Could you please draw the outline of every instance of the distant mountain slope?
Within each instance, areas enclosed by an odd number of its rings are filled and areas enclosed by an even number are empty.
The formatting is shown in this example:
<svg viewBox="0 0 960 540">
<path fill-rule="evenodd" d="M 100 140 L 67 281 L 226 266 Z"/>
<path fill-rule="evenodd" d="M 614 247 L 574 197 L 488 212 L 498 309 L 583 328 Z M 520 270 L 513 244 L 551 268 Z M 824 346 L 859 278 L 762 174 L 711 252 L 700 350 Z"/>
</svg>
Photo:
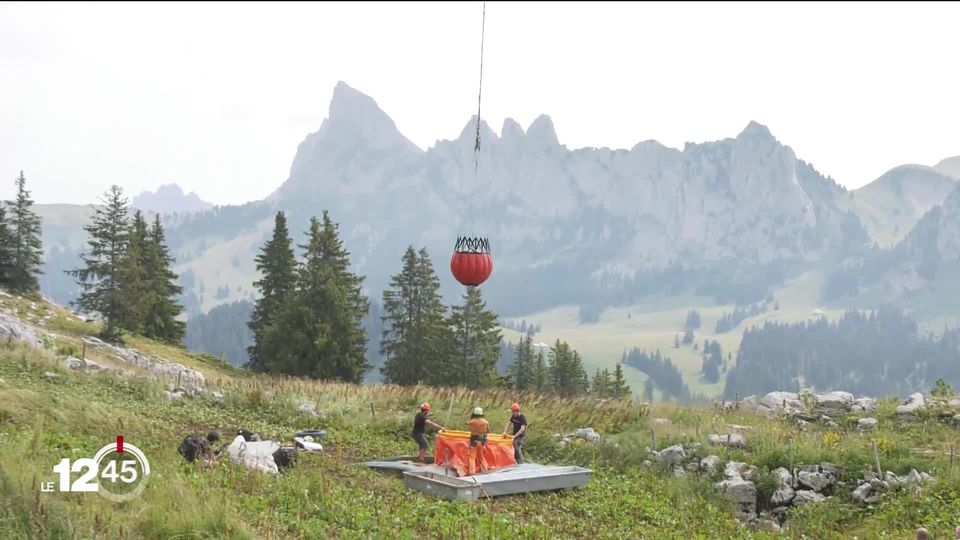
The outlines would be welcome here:
<svg viewBox="0 0 960 540">
<path fill-rule="evenodd" d="M 131 207 L 145 211 L 149 211 L 162 214 L 181 213 L 193 213 L 213 208 L 213 204 L 202 200 L 195 192 L 185 194 L 178 184 L 173 183 L 160 186 L 155 192 L 144 191 L 132 198 Z"/>
<path fill-rule="evenodd" d="M 873 240 L 881 246 L 888 247 L 902 240 L 925 213 L 935 206 L 941 204 L 949 193 L 957 186 L 957 180 L 946 175 L 933 168 L 917 165 L 904 165 L 891 170 L 876 180 L 854 192 L 854 207 L 863 225 Z"/>
<path fill-rule="evenodd" d="M 936 170 L 942 174 L 960 180 L 960 156 L 954 156 L 940 161 L 934 168 Z"/>
</svg>

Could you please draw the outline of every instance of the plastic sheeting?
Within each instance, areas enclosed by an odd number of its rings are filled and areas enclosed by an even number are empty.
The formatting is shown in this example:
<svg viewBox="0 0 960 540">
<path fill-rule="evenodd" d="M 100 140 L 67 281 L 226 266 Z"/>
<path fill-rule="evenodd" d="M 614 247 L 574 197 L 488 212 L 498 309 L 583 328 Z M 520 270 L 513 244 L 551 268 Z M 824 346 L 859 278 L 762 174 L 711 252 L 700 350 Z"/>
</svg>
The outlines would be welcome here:
<svg viewBox="0 0 960 540">
<path fill-rule="evenodd" d="M 514 457 L 513 439 L 510 435 L 488 434 L 486 445 L 478 445 L 475 451 L 476 455 L 473 460 L 473 467 L 471 467 L 471 458 L 470 433 L 466 431 L 445 430 L 440 432 L 435 442 L 434 457 L 434 463 L 454 468 L 459 476 L 469 476 L 483 470 L 479 463 L 482 459 L 486 466 L 486 470 L 492 470 L 516 464 Z"/>
<path fill-rule="evenodd" d="M 267 441 L 249 442 L 245 441 L 242 435 L 238 435 L 226 449 L 233 461 L 244 465 L 249 468 L 275 475 L 280 474 L 277 465 L 272 455 L 280 448 L 280 444 L 274 441 Z"/>
</svg>

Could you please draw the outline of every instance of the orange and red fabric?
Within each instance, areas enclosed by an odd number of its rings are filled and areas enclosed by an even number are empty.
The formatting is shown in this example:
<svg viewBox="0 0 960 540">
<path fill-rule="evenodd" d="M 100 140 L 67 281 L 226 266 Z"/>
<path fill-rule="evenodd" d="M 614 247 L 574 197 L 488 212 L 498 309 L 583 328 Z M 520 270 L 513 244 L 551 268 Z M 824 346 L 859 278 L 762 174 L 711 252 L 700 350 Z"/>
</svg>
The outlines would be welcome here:
<svg viewBox="0 0 960 540">
<path fill-rule="evenodd" d="M 435 451 L 434 464 L 450 466 L 455 469 L 459 476 L 468 476 L 472 474 L 470 464 L 471 451 L 470 442 L 470 431 L 444 430 L 439 433 L 434 446 Z M 487 445 L 477 445 L 477 454 L 482 448 L 482 457 L 488 471 L 516 464 L 511 435 L 487 434 Z M 481 456 L 477 455 L 473 470 L 480 471 L 478 460 Z"/>
</svg>

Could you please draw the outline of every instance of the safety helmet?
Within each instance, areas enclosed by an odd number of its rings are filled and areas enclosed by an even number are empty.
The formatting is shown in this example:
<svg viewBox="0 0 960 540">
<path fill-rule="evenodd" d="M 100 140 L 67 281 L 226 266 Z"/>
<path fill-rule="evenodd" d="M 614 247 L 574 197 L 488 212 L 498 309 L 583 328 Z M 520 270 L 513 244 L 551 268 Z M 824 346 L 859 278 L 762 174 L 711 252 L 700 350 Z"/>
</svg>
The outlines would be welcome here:
<svg viewBox="0 0 960 540">
<path fill-rule="evenodd" d="M 426 402 L 425 402 L 421 404 L 420 409 L 423 410 L 429 411 L 430 409 L 430 404 Z"/>
<path fill-rule="evenodd" d="M 518 412 L 520 411 L 520 407 L 518 403 L 513 403 L 510 408 L 511 411 L 514 412 Z"/>
<path fill-rule="evenodd" d="M 475 409 L 474 407 L 473 414 L 475 416 L 483 416 L 484 413 L 482 408 L 480 407 L 476 407 Z"/>
</svg>

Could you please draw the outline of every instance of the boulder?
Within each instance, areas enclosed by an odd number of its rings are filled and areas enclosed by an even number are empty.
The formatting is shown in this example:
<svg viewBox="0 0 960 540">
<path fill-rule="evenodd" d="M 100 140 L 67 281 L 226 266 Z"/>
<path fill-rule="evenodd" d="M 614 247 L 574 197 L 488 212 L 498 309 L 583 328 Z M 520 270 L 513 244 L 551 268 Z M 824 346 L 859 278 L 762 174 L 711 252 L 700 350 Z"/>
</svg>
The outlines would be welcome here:
<svg viewBox="0 0 960 540">
<path fill-rule="evenodd" d="M 657 455 L 658 461 L 671 465 L 677 465 L 682 463 L 686 458 L 686 453 L 681 445 L 675 445 L 660 451 Z"/>
<path fill-rule="evenodd" d="M 911 469 L 910 473 L 904 478 L 901 478 L 901 485 L 914 486 L 920 485 L 923 481 L 923 478 L 916 469 Z"/>
<path fill-rule="evenodd" d="M 84 364 L 80 359 L 71 356 L 64 358 L 63 363 L 65 367 L 75 370 L 79 370 L 83 368 Z"/>
<path fill-rule="evenodd" d="M 852 492 L 852 499 L 857 502 L 863 504 L 872 495 L 874 488 L 870 483 L 863 483 Z"/>
<path fill-rule="evenodd" d="M 308 416 L 317 417 L 316 407 L 313 402 L 305 402 L 296 407 L 299 414 Z"/>
<path fill-rule="evenodd" d="M 797 506 L 810 503 L 816 503 L 823 502 L 826 498 L 826 497 L 814 491 L 804 490 L 797 490 L 793 501 L 793 505 Z"/>
<path fill-rule="evenodd" d="M 831 482 L 832 483 L 836 481 L 839 477 L 839 469 L 837 466 L 827 462 L 821 462 L 819 467 L 820 472 L 826 475 Z"/>
<path fill-rule="evenodd" d="M 43 373 L 43 379 L 47 381 L 51 381 L 57 378 L 59 376 L 58 375 L 52 372 L 47 371 Z"/>
<path fill-rule="evenodd" d="M 777 477 L 779 486 L 793 486 L 793 477 L 791 473 L 785 467 L 780 467 L 773 471 Z"/>
<path fill-rule="evenodd" d="M 949 401 L 948 401 L 947 405 L 950 407 L 955 408 L 960 408 L 960 399 L 953 399 Z"/>
<path fill-rule="evenodd" d="M 854 400 L 850 410 L 853 412 L 872 412 L 876 410 L 877 406 L 876 402 L 873 398 L 865 397 Z"/>
<path fill-rule="evenodd" d="M 798 483 L 803 486 L 810 488 L 813 491 L 818 493 L 830 486 L 832 482 L 829 477 L 825 474 L 818 472 L 800 471 L 797 476 Z"/>
<path fill-rule="evenodd" d="M 727 463 L 724 470 L 724 474 L 727 479 L 733 479 L 740 478 L 749 481 L 753 479 L 753 475 L 756 469 L 756 468 L 745 463 L 741 462 L 731 462 L 733 461 Z"/>
<path fill-rule="evenodd" d="M 217 391 L 213 391 L 211 396 L 212 396 L 213 401 L 217 403 L 223 403 L 225 397 L 223 393 Z"/>
<path fill-rule="evenodd" d="M 800 401 L 798 394 L 789 392 L 776 391 L 769 393 L 760 400 L 756 407 L 758 413 L 768 416 L 775 416 L 782 412 L 791 415 L 805 412 L 805 405 Z"/>
<path fill-rule="evenodd" d="M 8 342 L 21 342 L 35 349 L 44 349 L 44 344 L 40 337 L 36 328 L 23 322 L 13 314 L 5 310 L 0 309 L 0 340 L 4 340 Z"/>
<path fill-rule="evenodd" d="M 746 439 L 741 434 L 728 434 L 722 435 L 712 434 L 708 436 L 710 444 L 722 446 L 730 448 L 746 448 L 747 446 Z"/>
<path fill-rule="evenodd" d="M 596 432 L 593 428 L 587 427 L 589 428 L 580 428 L 575 432 L 574 436 L 587 441 L 591 443 L 596 443 L 600 441 L 600 434 Z"/>
<path fill-rule="evenodd" d="M 673 473 L 675 477 L 684 477 L 686 476 L 686 472 L 682 466 L 676 465 L 673 469 Z"/>
<path fill-rule="evenodd" d="M 795 493 L 794 489 L 788 485 L 781 485 L 773 494 L 771 498 L 771 503 L 776 506 L 788 505 L 794 499 Z"/>
<path fill-rule="evenodd" d="M 857 429 L 863 431 L 871 430 L 875 428 L 878 424 L 878 420 L 871 417 L 858 419 L 857 425 Z"/>
<path fill-rule="evenodd" d="M 854 403 L 854 396 L 847 392 L 835 391 L 825 394 L 816 395 L 816 410 L 819 414 L 830 415 L 841 415 L 850 412 L 851 408 Z"/>
<path fill-rule="evenodd" d="M 705 457 L 700 460 L 700 466 L 701 470 L 711 475 L 715 473 L 721 461 L 719 457 L 715 455 L 710 455 Z"/>
<path fill-rule="evenodd" d="M 756 488 L 753 482 L 747 481 L 740 478 L 732 478 L 716 483 L 715 486 L 722 494 L 734 502 L 740 515 L 741 520 L 746 521 L 750 521 L 756 518 Z"/>
<path fill-rule="evenodd" d="M 903 405 L 898 406 L 896 409 L 897 414 L 902 415 L 910 415 L 914 414 L 918 411 L 926 408 L 926 403 L 922 393 L 914 393 L 909 396 Z"/>
<path fill-rule="evenodd" d="M 760 518 L 751 523 L 751 527 L 755 530 L 760 532 L 777 533 L 781 532 L 781 528 L 779 524 L 776 520 L 769 518 Z"/>
<path fill-rule="evenodd" d="M 654 424 L 659 425 L 666 425 L 671 424 L 671 420 L 664 418 L 654 418 L 653 420 Z"/>
</svg>

